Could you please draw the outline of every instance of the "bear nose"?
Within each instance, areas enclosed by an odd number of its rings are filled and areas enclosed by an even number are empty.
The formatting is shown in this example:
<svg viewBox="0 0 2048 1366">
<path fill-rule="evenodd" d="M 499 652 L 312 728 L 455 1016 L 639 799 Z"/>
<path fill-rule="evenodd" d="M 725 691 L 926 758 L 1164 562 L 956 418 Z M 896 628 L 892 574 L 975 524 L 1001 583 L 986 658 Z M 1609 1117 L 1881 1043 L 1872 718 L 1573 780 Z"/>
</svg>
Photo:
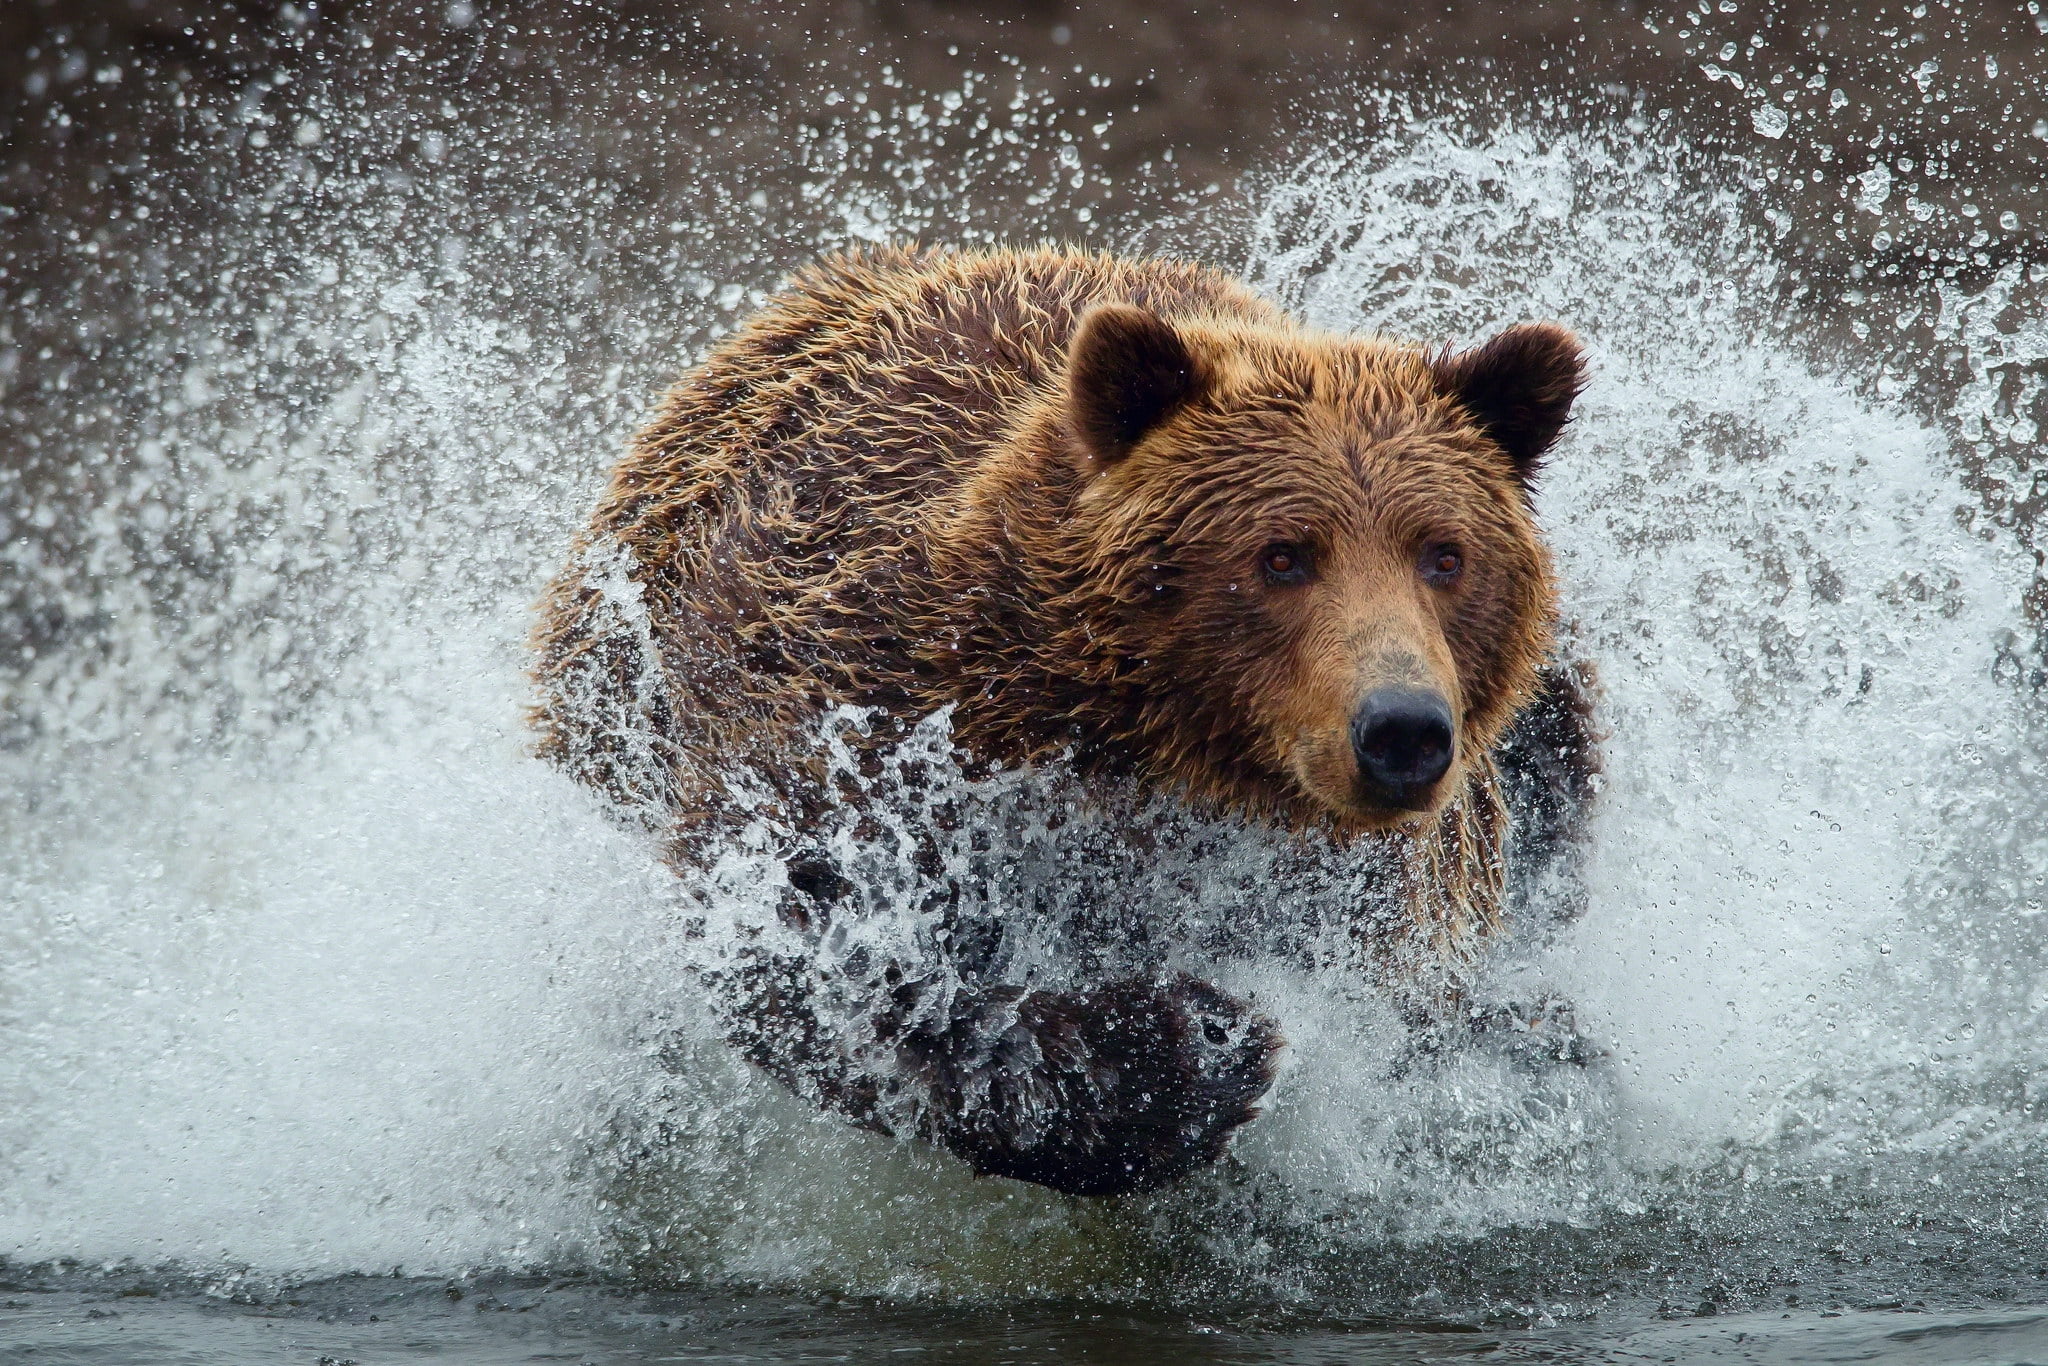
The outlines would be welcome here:
<svg viewBox="0 0 2048 1366">
<path fill-rule="evenodd" d="M 1368 695 L 1355 713 L 1351 725 L 1351 737 L 1361 777 L 1374 796 L 1386 804 L 1405 809 L 1421 809 L 1421 797 L 1446 773 L 1452 760 L 1454 725 L 1448 702 L 1435 693 L 1385 687 Z"/>
</svg>

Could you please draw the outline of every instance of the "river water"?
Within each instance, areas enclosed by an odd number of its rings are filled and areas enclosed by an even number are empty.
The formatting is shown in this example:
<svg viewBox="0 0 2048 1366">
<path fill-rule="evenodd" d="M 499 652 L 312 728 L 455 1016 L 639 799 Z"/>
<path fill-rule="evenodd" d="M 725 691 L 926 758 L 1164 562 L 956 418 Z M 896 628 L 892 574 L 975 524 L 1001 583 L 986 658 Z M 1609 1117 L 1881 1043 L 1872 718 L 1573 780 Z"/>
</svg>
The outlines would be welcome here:
<svg viewBox="0 0 2048 1366">
<path fill-rule="evenodd" d="M 2043 333 L 2025 263 L 1892 285 L 1878 317 L 1855 279 L 1787 286 L 1766 178 L 1639 109 L 1416 108 L 1361 95 L 1233 194 L 1195 195 L 1090 226 L 1099 179 L 1067 124 L 998 83 L 930 94 L 864 89 L 888 137 L 807 129 L 799 156 L 677 203 L 570 171 L 589 149 L 539 123 L 389 122 L 330 88 L 188 125 L 200 169 L 137 192 L 60 289 L 14 283 L 7 360 L 18 460 L 0 471 L 0 558 L 10 633 L 0 665 L 0 1358 L 25 1361 L 768 1360 L 1432 1361 L 1445 1360 L 2035 1361 L 2048 1359 L 2041 1028 L 2048 1008 L 2048 806 L 2031 523 Z M 527 611 L 654 387 L 730 325 L 788 263 L 845 240 L 1024 238 L 1062 223 L 1112 248 L 1197 251 L 1325 326 L 1463 343 L 1525 317 L 1567 320 L 1589 343 L 1593 381 L 1539 495 L 1560 562 L 1569 646 L 1600 668 L 1608 768 L 1583 859 L 1584 913 L 1565 920 L 1537 894 L 1486 966 L 1489 990 L 1564 993 L 1608 1055 L 1592 1067 L 1543 1068 L 1477 1050 L 1416 1067 L 1386 1006 L 1350 983 L 1274 965 L 1258 978 L 1292 1045 L 1276 1091 L 1225 1164 L 1165 1194 L 1097 1203 L 965 1176 L 952 1162 L 812 1116 L 719 1047 L 694 982 L 682 911 L 749 895 L 745 879 L 679 884 L 587 794 L 531 758 L 521 716 Z M 1844 167 L 1848 227 L 1884 187 L 1863 162 Z M 410 138 L 411 173 L 362 151 Z"/>
</svg>

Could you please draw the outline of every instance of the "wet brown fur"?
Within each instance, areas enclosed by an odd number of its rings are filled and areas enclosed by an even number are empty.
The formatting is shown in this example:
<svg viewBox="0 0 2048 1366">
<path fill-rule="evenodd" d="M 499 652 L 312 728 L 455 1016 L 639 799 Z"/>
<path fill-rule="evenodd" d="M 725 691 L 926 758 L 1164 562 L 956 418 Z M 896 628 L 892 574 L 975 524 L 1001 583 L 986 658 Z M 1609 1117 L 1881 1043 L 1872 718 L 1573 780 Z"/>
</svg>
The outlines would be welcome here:
<svg viewBox="0 0 2048 1366">
<path fill-rule="evenodd" d="M 908 722 L 951 704 L 955 742 L 974 761 L 1015 766 L 1053 759 L 1323 841 L 1406 840 L 1421 936 L 1452 953 L 1498 923 L 1506 823 L 1492 754 L 1532 694 L 1551 643 L 1553 576 L 1525 494 L 1579 384 L 1577 346 L 1559 328 L 1524 328 L 1459 356 L 1308 329 L 1226 276 L 1195 265 L 1057 250 L 969 252 L 892 249 L 836 257 L 804 272 L 670 391 L 624 461 L 541 609 L 536 722 L 544 754 L 620 800 L 664 814 L 680 864 L 743 772 L 800 822 L 817 775 L 800 756 L 823 710 L 851 702 Z M 1440 688 L 1456 716 L 1456 762 L 1418 813 L 1383 809 L 1359 796 L 1346 728 L 1364 690 L 1403 682 Z M 1257 1091 L 1227 1102 L 1189 1160 L 1117 1157 L 1128 1177 L 1076 1176 L 1064 1188 L 1108 1191 L 1156 1183 L 1213 1154 Z M 972 1137 L 946 1140 L 978 1166 L 1060 1185 L 1058 1156 L 989 1157 L 985 1116 Z M 1303 549 L 1315 568 L 1308 583 L 1277 585 L 1259 576 L 1260 554 L 1278 542 Z M 1464 566 L 1448 585 L 1418 575 L 1418 557 L 1455 545 Z M 1245 1057 L 1262 1090 L 1278 1035 L 1268 1027 Z M 795 1073 L 754 1030 L 748 1052 L 796 1085 Z"/>
</svg>

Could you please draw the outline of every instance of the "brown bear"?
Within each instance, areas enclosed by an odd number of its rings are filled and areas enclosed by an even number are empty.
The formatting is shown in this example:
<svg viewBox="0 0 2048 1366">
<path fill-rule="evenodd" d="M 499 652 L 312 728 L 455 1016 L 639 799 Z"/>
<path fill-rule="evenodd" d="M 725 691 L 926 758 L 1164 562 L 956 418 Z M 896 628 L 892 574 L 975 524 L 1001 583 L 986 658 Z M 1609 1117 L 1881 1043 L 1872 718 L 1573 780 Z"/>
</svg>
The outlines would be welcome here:
<svg viewBox="0 0 2048 1366">
<path fill-rule="evenodd" d="M 1158 863 L 1176 821 L 1278 848 L 1229 920 L 1288 919 L 1295 887 L 1381 959 L 1454 965 L 1502 918 L 1508 787 L 1527 789 L 1535 845 L 1568 829 L 1591 759 L 1582 699 L 1544 674 L 1554 623 L 1552 567 L 1530 509 L 1530 485 L 1583 383 L 1579 344 L 1557 325 L 1522 325 L 1459 354 L 1311 330 L 1227 276 L 1193 264 L 1055 249 L 960 252 L 913 248 L 847 253 L 804 271 L 670 391 L 625 458 L 540 611 L 537 721 L 543 754 L 653 823 L 677 867 L 698 866 L 729 831 L 766 821 L 786 875 L 778 923 L 705 972 L 733 1041 L 797 1092 L 870 1128 L 938 1141 L 975 1168 L 1086 1195 L 1154 1188 L 1216 1158 L 1270 1083 L 1281 1038 L 1276 1022 L 1188 970 L 1186 953 L 1130 958 L 1129 945 L 1156 938 L 1146 910 L 1037 888 L 994 906 L 972 870 L 929 880 L 923 956 L 845 947 L 864 901 L 858 849 L 895 834 L 863 807 L 879 750 L 939 713 L 965 772 L 1056 771 L 1070 784 L 1051 804 L 1096 809 L 1091 860 Z M 1037 980 L 1004 945 L 1043 919 L 1094 920 L 1106 949 L 1063 981 Z M 865 756 L 853 775 L 822 756 L 821 723 L 853 705 Z M 980 849 L 1002 821 L 948 807 L 933 827 L 984 821 Z M 1519 748 L 1528 762 L 1504 780 L 1498 760 Z"/>
</svg>

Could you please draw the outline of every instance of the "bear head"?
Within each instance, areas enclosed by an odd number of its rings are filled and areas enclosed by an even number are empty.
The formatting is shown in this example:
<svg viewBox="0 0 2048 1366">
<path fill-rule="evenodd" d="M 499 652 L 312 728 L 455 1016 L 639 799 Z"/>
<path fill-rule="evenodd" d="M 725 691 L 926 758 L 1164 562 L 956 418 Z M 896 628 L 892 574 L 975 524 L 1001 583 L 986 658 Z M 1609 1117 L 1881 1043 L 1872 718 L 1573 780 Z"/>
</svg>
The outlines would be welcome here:
<svg viewBox="0 0 2048 1366">
<path fill-rule="evenodd" d="M 1064 606 L 1090 641 L 1117 659 L 1121 739 L 1195 793 L 1293 819 L 1364 831 L 1414 823 L 1441 809 L 1532 693 L 1554 622 L 1553 569 L 1530 508 L 1530 486 L 1584 382 L 1580 346 L 1554 324 L 1520 325 L 1469 351 L 1433 354 L 1383 341 L 1217 319 L 1168 318 L 1136 305 L 1101 304 L 1079 319 L 1044 443 L 1068 463 L 1057 533 L 1070 573 Z"/>
</svg>

